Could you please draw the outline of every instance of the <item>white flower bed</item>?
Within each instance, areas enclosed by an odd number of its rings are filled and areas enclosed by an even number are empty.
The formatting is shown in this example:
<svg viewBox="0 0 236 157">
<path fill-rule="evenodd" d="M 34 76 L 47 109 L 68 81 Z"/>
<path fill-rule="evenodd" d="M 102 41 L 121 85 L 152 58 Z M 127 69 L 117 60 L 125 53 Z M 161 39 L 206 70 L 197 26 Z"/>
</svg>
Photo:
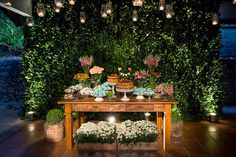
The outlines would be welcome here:
<svg viewBox="0 0 236 157">
<path fill-rule="evenodd" d="M 118 139 L 120 143 L 124 144 L 142 142 L 152 142 L 156 141 L 158 135 L 157 128 L 156 124 L 153 123 L 149 121 L 143 120 L 134 122 L 129 120 L 126 121 L 121 123 L 117 125 L 117 139 Z"/>
<path fill-rule="evenodd" d="M 156 124 L 153 123 L 149 121 L 145 121 L 145 120 L 133 122 L 133 121 L 128 120 L 126 121 L 116 125 L 112 123 L 102 121 L 97 124 L 92 123 L 90 122 L 82 124 L 80 128 L 78 129 L 76 133 L 75 140 L 79 143 L 113 143 L 116 138 L 121 144 L 135 143 L 140 142 L 152 142 L 156 141 L 158 135 L 157 128 Z"/>
<path fill-rule="evenodd" d="M 110 123 L 102 121 L 97 124 L 90 122 L 82 124 L 81 126 L 76 132 L 75 140 L 79 143 L 113 143 L 116 138 L 115 124 Z"/>
</svg>

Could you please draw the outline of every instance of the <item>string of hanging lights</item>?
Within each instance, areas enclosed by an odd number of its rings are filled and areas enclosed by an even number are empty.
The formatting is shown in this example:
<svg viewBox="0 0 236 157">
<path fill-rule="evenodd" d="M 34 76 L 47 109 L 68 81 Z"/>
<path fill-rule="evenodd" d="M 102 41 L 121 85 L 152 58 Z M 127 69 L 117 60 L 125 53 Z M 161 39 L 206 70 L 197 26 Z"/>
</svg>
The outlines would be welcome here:
<svg viewBox="0 0 236 157">
<path fill-rule="evenodd" d="M 158 7 L 160 11 L 165 11 L 165 15 L 167 19 L 171 19 L 174 15 L 173 4 L 167 4 L 166 5 L 165 0 L 159 0 L 159 5 Z M 108 15 L 112 13 L 112 3 L 110 2 L 104 4 L 103 5 L 102 3 L 100 13 L 102 18 L 106 18 Z M 65 3 L 65 0 L 54 0 L 55 7 L 54 8 L 55 12 L 58 13 L 60 12 L 61 8 L 63 8 Z M 37 13 L 39 17 L 44 17 L 45 15 L 45 4 L 43 3 L 38 3 L 37 6 Z M 212 16 L 212 25 L 217 25 L 219 22 L 218 14 L 214 13 Z M 138 7 L 140 7 L 144 4 L 144 0 L 133 0 L 133 6 Z M 81 11 L 80 14 L 80 21 L 83 25 L 86 21 L 86 13 L 83 11 Z M 134 22 L 138 21 L 138 12 L 136 9 L 132 11 L 132 19 Z M 75 5 L 76 1 L 77 0 L 68 0 L 68 3 L 71 5 Z M 232 2 L 236 4 L 236 0 L 232 0 L 234 1 Z M 31 26 L 31 24 L 26 24 L 29 26 Z M 11 1 L 9 0 L 4 0 L 7 1 Z"/>
</svg>

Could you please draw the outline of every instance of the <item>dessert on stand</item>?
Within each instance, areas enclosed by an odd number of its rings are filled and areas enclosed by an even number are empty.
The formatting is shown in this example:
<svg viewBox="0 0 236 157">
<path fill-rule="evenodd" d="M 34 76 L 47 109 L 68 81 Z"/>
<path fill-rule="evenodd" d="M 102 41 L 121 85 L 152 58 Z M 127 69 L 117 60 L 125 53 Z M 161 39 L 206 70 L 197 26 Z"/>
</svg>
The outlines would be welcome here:
<svg viewBox="0 0 236 157">
<path fill-rule="evenodd" d="M 111 74 L 110 76 L 109 74 L 107 81 L 110 86 L 112 86 L 112 90 L 113 94 L 112 97 L 115 98 L 116 97 L 115 92 L 115 85 L 117 85 L 118 79 L 118 75 L 116 74 Z"/>
<path fill-rule="evenodd" d="M 117 83 L 116 91 L 124 93 L 124 95 L 121 99 L 121 101 L 129 101 L 130 99 L 128 98 L 126 93 L 133 92 L 134 90 L 134 86 L 133 82 L 126 78 L 122 79 L 120 79 Z"/>
</svg>

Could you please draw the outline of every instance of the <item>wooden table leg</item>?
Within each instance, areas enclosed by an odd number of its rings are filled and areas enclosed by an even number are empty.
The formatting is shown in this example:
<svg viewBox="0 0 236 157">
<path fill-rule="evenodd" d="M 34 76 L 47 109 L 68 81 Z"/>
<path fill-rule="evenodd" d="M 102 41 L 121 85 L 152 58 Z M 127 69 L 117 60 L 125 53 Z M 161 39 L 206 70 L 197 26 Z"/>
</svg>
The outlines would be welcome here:
<svg viewBox="0 0 236 157">
<path fill-rule="evenodd" d="M 165 138 L 165 141 L 164 150 L 169 151 L 171 147 L 171 104 L 166 104 L 165 120 L 165 136 L 164 134 Z"/>
<path fill-rule="evenodd" d="M 78 128 L 84 123 L 84 112 L 79 112 L 79 116 L 78 119 L 79 117 L 78 122 L 79 123 Z"/>
<path fill-rule="evenodd" d="M 69 104 L 65 104 L 65 115 L 66 113 L 65 122 L 65 132 L 66 136 L 65 134 L 66 138 L 65 136 L 66 140 L 66 149 L 68 150 L 72 150 L 73 143 L 71 142 L 73 142 L 72 137 L 72 126 L 73 128 L 72 120 L 71 105 Z"/>
<path fill-rule="evenodd" d="M 158 132 L 160 136 L 162 135 L 162 131 L 163 119 L 163 113 L 161 112 L 157 112 L 156 118 L 157 116 L 157 122 Z"/>
</svg>

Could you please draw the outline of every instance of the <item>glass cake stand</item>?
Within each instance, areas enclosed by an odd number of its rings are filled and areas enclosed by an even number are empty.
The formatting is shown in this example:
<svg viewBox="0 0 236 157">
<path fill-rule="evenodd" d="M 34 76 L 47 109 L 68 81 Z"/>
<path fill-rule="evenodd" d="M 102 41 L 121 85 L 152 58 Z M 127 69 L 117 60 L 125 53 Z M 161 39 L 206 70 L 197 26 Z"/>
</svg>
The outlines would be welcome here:
<svg viewBox="0 0 236 157">
<path fill-rule="evenodd" d="M 113 95 L 112 93 L 112 98 L 116 98 L 115 91 L 115 85 L 118 83 L 114 83 L 108 82 L 109 85 L 112 86 L 112 91 Z"/>
<path fill-rule="evenodd" d="M 134 91 L 134 87 L 133 89 L 122 89 L 116 88 L 116 91 L 124 93 L 124 95 L 121 99 L 121 101 L 128 101 L 131 100 L 127 97 L 126 93 L 133 92 Z"/>
</svg>

